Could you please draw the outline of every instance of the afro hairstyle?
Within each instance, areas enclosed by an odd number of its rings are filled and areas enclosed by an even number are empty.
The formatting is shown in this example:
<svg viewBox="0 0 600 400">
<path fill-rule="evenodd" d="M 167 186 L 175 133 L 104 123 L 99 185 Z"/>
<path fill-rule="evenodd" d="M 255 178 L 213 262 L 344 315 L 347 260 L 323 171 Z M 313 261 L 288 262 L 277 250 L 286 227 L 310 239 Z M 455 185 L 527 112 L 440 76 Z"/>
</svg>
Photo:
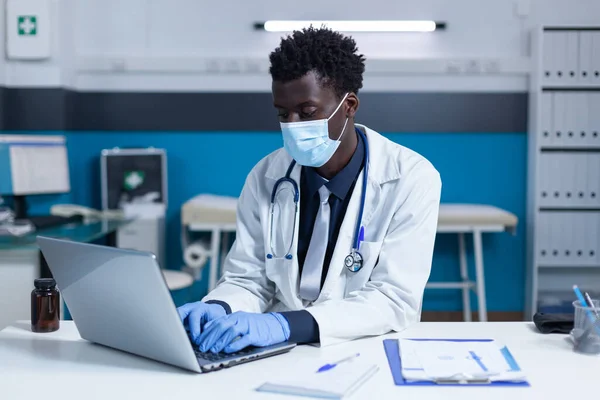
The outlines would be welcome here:
<svg viewBox="0 0 600 400">
<path fill-rule="evenodd" d="M 273 80 L 284 83 L 301 78 L 311 71 L 315 74 L 321 86 L 333 88 L 338 98 L 342 98 L 347 92 L 358 94 L 359 89 L 362 88 L 363 75 L 365 68 L 365 57 L 361 54 L 357 54 L 357 47 L 355 42 L 352 38 L 333 31 L 325 27 L 315 28 L 311 26 L 300 31 L 295 31 L 290 35 L 282 39 L 280 45 L 269 56 L 271 66 L 269 71 Z"/>
</svg>

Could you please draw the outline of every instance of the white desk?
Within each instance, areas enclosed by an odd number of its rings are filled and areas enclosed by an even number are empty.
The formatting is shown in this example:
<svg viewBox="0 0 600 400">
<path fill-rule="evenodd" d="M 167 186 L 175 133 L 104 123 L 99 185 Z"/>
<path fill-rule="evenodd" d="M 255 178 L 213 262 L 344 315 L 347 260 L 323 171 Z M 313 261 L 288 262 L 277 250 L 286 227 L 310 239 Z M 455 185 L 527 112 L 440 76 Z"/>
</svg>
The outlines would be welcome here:
<svg viewBox="0 0 600 400">
<path fill-rule="evenodd" d="M 63 322 L 59 331 L 48 334 L 35 334 L 30 332 L 28 322 L 18 322 L 0 332 L 0 392 L 3 399 L 87 400 L 126 399 L 185 399 L 189 398 L 210 399 L 256 399 L 295 398 L 255 392 L 255 388 L 268 379 L 305 369 L 312 370 L 325 363 L 357 351 L 380 366 L 379 372 L 357 391 L 350 399 L 416 399 L 420 400 L 441 399 L 479 400 L 584 398 L 596 392 L 598 357 L 574 353 L 565 335 L 544 335 L 537 333 L 532 323 L 519 322 L 455 323 L 420 323 L 401 333 L 349 342 L 321 349 L 310 346 L 300 346 L 286 354 L 207 374 L 196 374 L 83 341 L 72 323 Z M 531 387 L 398 387 L 394 385 L 382 344 L 382 338 L 402 337 L 456 338 L 493 338 L 504 342 L 528 377 Z"/>
</svg>

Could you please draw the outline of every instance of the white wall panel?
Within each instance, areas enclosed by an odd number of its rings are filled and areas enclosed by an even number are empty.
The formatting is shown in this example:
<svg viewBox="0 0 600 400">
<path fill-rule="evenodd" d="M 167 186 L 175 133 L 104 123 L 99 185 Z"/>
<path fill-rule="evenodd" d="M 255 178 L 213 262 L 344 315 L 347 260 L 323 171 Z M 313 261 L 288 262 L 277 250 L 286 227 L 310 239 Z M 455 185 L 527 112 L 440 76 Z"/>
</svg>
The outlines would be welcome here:
<svg viewBox="0 0 600 400">
<path fill-rule="evenodd" d="M 432 77 L 430 73 L 419 74 L 405 69 L 414 60 L 439 60 L 437 67 L 444 69 L 451 60 L 515 60 L 519 62 L 530 55 L 529 36 L 531 27 L 538 23 L 584 23 L 600 15 L 600 2 L 596 0 L 452 0 L 393 1 L 381 0 L 336 2 L 319 0 L 305 0 L 301 8 L 289 2 L 270 0 L 216 2 L 204 0 L 49 0 L 53 5 L 53 23 L 57 28 L 53 33 L 53 55 L 47 62 L 29 63 L 25 66 L 0 59 L 0 84 L 39 86 L 76 86 L 82 84 L 89 89 L 104 90 L 102 84 L 108 81 L 114 86 L 127 90 L 136 89 L 177 90 L 183 85 L 181 73 L 167 68 L 149 72 L 122 70 L 119 66 L 133 56 L 151 62 L 171 64 L 178 58 L 188 62 L 190 57 L 254 59 L 268 61 L 268 54 L 278 45 L 281 34 L 254 31 L 253 22 L 276 19 L 431 19 L 447 23 L 447 30 L 433 33 L 365 33 L 353 34 L 362 53 L 369 59 L 409 59 L 387 86 L 368 67 L 365 79 L 365 90 L 380 90 L 381 86 L 389 90 L 432 90 L 507 91 L 527 89 L 524 72 L 515 73 L 474 65 L 481 73 L 453 75 L 452 71 Z M 232 79 L 228 71 L 218 71 L 225 76 L 217 79 L 200 69 L 192 73 L 188 86 L 194 90 L 254 90 L 266 80 L 262 77 L 248 78 L 242 76 Z M 112 70 L 76 72 L 82 58 L 99 58 L 113 65 Z M 1 0 L 0 15 L 3 21 L 5 0 Z M 518 4 L 524 12 L 515 13 Z M 248 84 L 239 84 L 246 79 Z M 2 54 L 4 43 L 0 43 Z"/>
<path fill-rule="evenodd" d="M 265 57 L 278 44 L 281 34 L 253 31 L 252 23 L 273 19 L 429 19 L 448 22 L 448 30 L 429 34 L 415 33 L 354 33 L 361 52 L 373 57 L 443 57 L 463 55 L 516 57 L 521 55 L 521 22 L 514 14 L 513 3 L 509 1 L 456 0 L 451 2 L 445 0 L 401 1 L 373 0 L 368 2 L 356 1 L 340 6 L 340 2 L 330 2 L 319 0 L 306 0 L 301 7 L 291 7 L 289 3 L 273 0 L 228 2 L 216 2 L 185 0 L 148 0 L 149 48 L 154 53 L 168 53 L 179 52 L 199 54 L 228 55 L 235 54 Z M 126 2 L 128 10 L 124 10 L 125 15 L 135 14 L 138 1 Z M 121 24 L 116 29 L 125 29 Z"/>
<path fill-rule="evenodd" d="M 147 0 L 84 0 L 75 2 L 76 17 L 75 22 L 75 34 L 77 38 L 77 53 L 84 54 L 137 54 L 146 52 L 147 4 Z M 172 6 L 178 1 L 171 1 Z"/>
</svg>

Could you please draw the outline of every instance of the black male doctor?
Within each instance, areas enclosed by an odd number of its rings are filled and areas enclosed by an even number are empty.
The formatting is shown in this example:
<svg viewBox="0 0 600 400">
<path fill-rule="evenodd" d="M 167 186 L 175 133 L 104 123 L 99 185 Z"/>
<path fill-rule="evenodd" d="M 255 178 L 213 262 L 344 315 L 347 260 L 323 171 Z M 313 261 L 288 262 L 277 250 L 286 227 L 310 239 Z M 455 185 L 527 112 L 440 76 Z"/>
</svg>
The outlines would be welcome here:
<svg viewBox="0 0 600 400">
<path fill-rule="evenodd" d="M 353 122 L 359 106 L 358 92 L 362 85 L 365 58 L 358 53 L 354 39 L 325 28 L 308 28 L 284 38 L 270 56 L 273 100 L 279 116 L 284 146 L 261 160 L 248 175 L 238 202 L 236 240 L 225 261 L 224 273 L 217 286 L 202 301 L 186 304 L 177 309 L 183 322 L 189 327 L 192 339 L 202 351 L 232 353 L 250 345 L 267 346 L 286 341 L 326 346 L 361 337 L 400 331 L 420 320 L 423 292 L 430 273 L 437 225 L 441 188 L 440 175 L 430 162 L 416 152 L 393 142 L 367 127 Z"/>
</svg>

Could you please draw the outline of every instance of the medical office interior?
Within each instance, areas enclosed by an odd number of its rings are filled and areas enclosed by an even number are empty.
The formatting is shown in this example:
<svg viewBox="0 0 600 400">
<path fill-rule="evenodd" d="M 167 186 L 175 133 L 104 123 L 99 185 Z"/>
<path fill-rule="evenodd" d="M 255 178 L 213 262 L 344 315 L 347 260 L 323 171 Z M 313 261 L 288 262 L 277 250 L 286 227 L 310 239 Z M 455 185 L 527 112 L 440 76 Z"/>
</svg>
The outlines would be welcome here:
<svg viewBox="0 0 600 400">
<path fill-rule="evenodd" d="M 572 312 L 574 283 L 593 296 L 600 292 L 600 3 L 594 0 L 540 0 L 304 1 L 299 7 L 275 0 L 215 2 L 192 0 L 2 0 L 0 10 L 0 196 L 0 330 L 17 320 L 28 320 L 34 279 L 49 274 L 35 242 L 37 233 L 155 253 L 176 305 L 201 299 L 220 277 L 223 260 L 235 236 L 235 204 L 248 173 L 260 159 L 283 145 L 272 97 L 267 57 L 287 32 L 269 32 L 267 20 L 350 21 L 406 20 L 435 22 L 433 32 L 380 32 L 376 21 L 369 32 L 350 32 L 367 61 L 357 120 L 427 157 L 440 173 L 443 186 L 431 276 L 423 299 L 423 321 L 530 321 L 534 312 Z M 61 318 L 71 318 L 65 304 Z"/>
</svg>

